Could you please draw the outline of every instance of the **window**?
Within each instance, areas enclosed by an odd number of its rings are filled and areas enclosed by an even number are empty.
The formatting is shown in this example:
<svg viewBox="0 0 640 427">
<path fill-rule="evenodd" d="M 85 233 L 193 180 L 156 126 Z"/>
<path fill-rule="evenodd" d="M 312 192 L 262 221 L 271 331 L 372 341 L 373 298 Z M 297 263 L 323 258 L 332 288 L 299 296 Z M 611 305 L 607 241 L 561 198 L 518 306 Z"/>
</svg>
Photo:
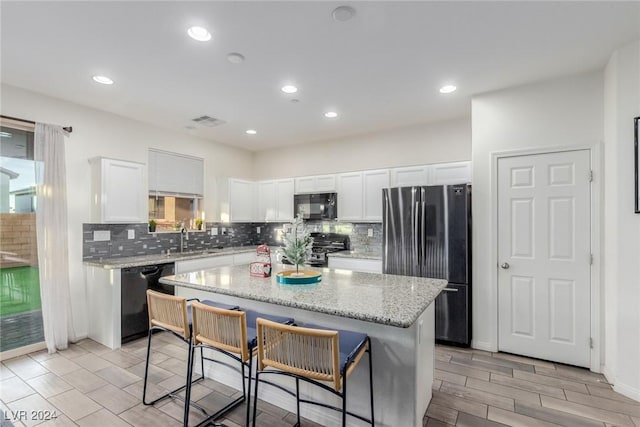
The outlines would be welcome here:
<svg viewBox="0 0 640 427">
<path fill-rule="evenodd" d="M 40 293 L 38 260 L 36 238 L 36 223 L 35 216 L 36 204 L 34 146 L 34 132 L 33 125 L 3 118 L 0 122 L 0 353 L 11 351 L 14 356 L 17 349 L 44 341 Z"/>
<path fill-rule="evenodd" d="M 149 218 L 155 220 L 157 224 L 157 231 L 170 231 L 179 230 L 183 223 L 188 229 L 198 229 L 198 220 L 204 220 L 203 201 L 204 173 L 203 175 L 204 163 L 203 159 L 154 149 L 149 149 Z"/>
</svg>

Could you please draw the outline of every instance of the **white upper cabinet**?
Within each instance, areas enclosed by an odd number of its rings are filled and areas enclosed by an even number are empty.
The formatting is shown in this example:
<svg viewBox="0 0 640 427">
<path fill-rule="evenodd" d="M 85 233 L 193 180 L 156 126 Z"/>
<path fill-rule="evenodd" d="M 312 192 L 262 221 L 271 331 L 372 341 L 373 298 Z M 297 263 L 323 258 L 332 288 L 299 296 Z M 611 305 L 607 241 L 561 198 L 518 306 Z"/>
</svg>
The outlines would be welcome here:
<svg viewBox="0 0 640 427">
<path fill-rule="evenodd" d="M 388 188 L 390 181 L 388 168 L 383 170 L 373 170 L 363 172 L 363 184 L 364 189 L 363 194 L 363 205 L 364 209 L 363 216 L 363 220 L 378 222 L 382 221 L 382 188 Z"/>
<path fill-rule="evenodd" d="M 434 164 L 419 166 L 396 168 L 391 169 L 390 183 L 390 187 L 420 186 L 427 185 L 447 185 L 467 183 L 471 182 L 471 161 Z"/>
<path fill-rule="evenodd" d="M 90 159 L 92 171 L 92 221 L 99 223 L 124 223 L 147 222 L 147 204 L 148 194 L 145 187 L 145 176 L 146 170 L 145 165 L 141 163 L 97 157 Z"/>
<path fill-rule="evenodd" d="M 262 221 L 272 221 L 276 220 L 277 216 L 276 181 L 260 181 L 258 184 L 258 209 L 257 220 Z"/>
<path fill-rule="evenodd" d="M 257 189 L 258 193 L 257 197 L 258 203 L 257 221 L 290 221 L 293 217 L 294 179 L 283 179 L 281 180 L 273 180 L 261 181 L 257 183 Z"/>
<path fill-rule="evenodd" d="M 162 194 L 173 195 L 204 196 L 204 159 L 179 154 L 149 149 L 149 193 L 157 192 Z"/>
<path fill-rule="evenodd" d="M 416 166 L 396 168 L 391 169 L 390 187 L 394 187 L 417 186 L 428 185 L 428 166 L 422 166 Z"/>
<path fill-rule="evenodd" d="M 328 175 L 308 176 L 295 178 L 295 194 L 308 193 L 336 192 L 336 176 L 332 174 Z"/>
<path fill-rule="evenodd" d="M 472 178 L 471 161 L 464 161 L 460 162 L 435 164 L 429 165 L 429 185 L 447 185 L 471 183 Z"/>
<path fill-rule="evenodd" d="M 276 181 L 276 207 L 277 209 L 276 220 L 281 221 L 292 221 L 294 214 L 293 202 L 294 192 L 294 179 L 284 179 Z"/>
<path fill-rule="evenodd" d="M 225 222 L 252 222 L 256 216 L 255 207 L 256 191 L 254 182 L 235 178 L 221 179 L 219 186 L 220 221 Z"/>
<path fill-rule="evenodd" d="M 363 220 L 363 172 L 351 172 L 337 175 L 338 187 L 338 220 Z"/>
</svg>

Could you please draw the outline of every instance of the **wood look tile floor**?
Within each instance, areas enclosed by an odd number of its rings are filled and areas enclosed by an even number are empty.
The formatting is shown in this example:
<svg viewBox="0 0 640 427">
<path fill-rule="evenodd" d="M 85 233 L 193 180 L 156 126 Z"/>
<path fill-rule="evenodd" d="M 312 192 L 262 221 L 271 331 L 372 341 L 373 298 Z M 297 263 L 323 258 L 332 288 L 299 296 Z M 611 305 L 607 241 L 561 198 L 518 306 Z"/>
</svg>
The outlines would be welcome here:
<svg viewBox="0 0 640 427">
<path fill-rule="evenodd" d="M 487 352 L 436 345 L 436 365 L 433 397 L 422 424 L 429 427 L 453 425 L 462 426 L 625 426 L 640 427 L 640 404 L 614 392 L 603 376 L 583 369 L 508 354 Z M 0 422 L 1 427 L 9 426 L 6 417 L 16 426 L 125 426 L 181 426 L 183 402 L 166 398 L 153 406 L 144 406 L 141 401 L 146 345 L 146 339 L 140 339 L 113 351 L 91 340 L 84 340 L 64 351 L 51 355 L 43 351 L 5 361 L 0 364 L 0 411 L 7 415 Z M 163 342 L 152 355 L 149 392 L 152 397 L 184 383 L 185 346 L 168 334 L 158 334 L 153 338 Z M 240 395 L 238 391 L 211 380 L 206 380 L 193 387 L 193 398 L 204 408 L 214 410 Z M 281 427 L 295 424 L 295 415 L 265 402 L 259 402 L 257 425 L 263 427 Z M 11 420 L 11 414 L 35 410 L 57 413 L 57 418 L 49 421 L 34 419 Z M 244 426 L 244 405 L 219 421 L 230 427 Z M 191 422 L 196 423 L 203 419 L 202 414 L 192 408 Z M 319 425 L 303 419 L 303 426 Z"/>
<path fill-rule="evenodd" d="M 429 427 L 452 425 L 461 426 L 567 426 L 575 427 L 606 426 L 621 426 L 640 427 L 640 403 L 614 392 L 603 375 L 593 373 L 585 369 L 503 353 L 493 353 L 438 345 L 436 349 L 436 356 L 433 391 L 433 397 L 422 425 Z"/>
</svg>

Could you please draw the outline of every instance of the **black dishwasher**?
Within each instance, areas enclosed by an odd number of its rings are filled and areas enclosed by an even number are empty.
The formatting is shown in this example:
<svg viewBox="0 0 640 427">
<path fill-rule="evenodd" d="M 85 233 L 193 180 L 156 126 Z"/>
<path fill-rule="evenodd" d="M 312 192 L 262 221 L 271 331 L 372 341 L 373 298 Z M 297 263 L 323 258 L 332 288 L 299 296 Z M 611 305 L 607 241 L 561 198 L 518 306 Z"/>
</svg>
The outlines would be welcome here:
<svg viewBox="0 0 640 427">
<path fill-rule="evenodd" d="M 165 285 L 158 282 L 161 277 L 175 274 L 174 263 L 158 264 L 138 267 L 126 268 L 122 269 L 121 278 L 121 342 L 125 343 L 147 335 L 148 331 L 148 318 L 146 294 L 146 290 L 149 289 L 169 294 L 174 295 L 174 287 L 170 285 Z"/>
</svg>

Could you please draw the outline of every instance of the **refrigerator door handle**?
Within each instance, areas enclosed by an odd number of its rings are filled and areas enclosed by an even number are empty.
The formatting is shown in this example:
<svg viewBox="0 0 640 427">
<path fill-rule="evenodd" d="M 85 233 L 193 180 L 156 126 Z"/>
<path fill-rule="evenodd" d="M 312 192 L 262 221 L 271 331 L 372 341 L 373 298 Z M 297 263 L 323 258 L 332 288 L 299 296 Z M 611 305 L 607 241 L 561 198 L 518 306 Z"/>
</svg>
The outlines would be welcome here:
<svg viewBox="0 0 640 427">
<path fill-rule="evenodd" d="M 419 233 L 419 223 L 420 219 L 419 210 L 419 202 L 415 202 L 415 209 L 412 214 L 414 222 L 413 227 L 413 231 L 414 235 L 412 248 L 413 254 L 413 265 L 412 269 L 414 273 L 413 276 L 420 276 L 420 270 L 419 263 L 420 259 L 419 248 L 418 243 L 420 234 Z"/>
<path fill-rule="evenodd" d="M 421 237 L 421 249 L 420 260 L 421 276 L 426 278 L 428 269 L 426 263 L 428 262 L 427 255 L 427 242 L 425 230 L 426 230 L 426 220 L 427 222 L 426 213 L 426 202 L 422 200 L 421 205 L 421 231 L 420 229 Z"/>
</svg>

